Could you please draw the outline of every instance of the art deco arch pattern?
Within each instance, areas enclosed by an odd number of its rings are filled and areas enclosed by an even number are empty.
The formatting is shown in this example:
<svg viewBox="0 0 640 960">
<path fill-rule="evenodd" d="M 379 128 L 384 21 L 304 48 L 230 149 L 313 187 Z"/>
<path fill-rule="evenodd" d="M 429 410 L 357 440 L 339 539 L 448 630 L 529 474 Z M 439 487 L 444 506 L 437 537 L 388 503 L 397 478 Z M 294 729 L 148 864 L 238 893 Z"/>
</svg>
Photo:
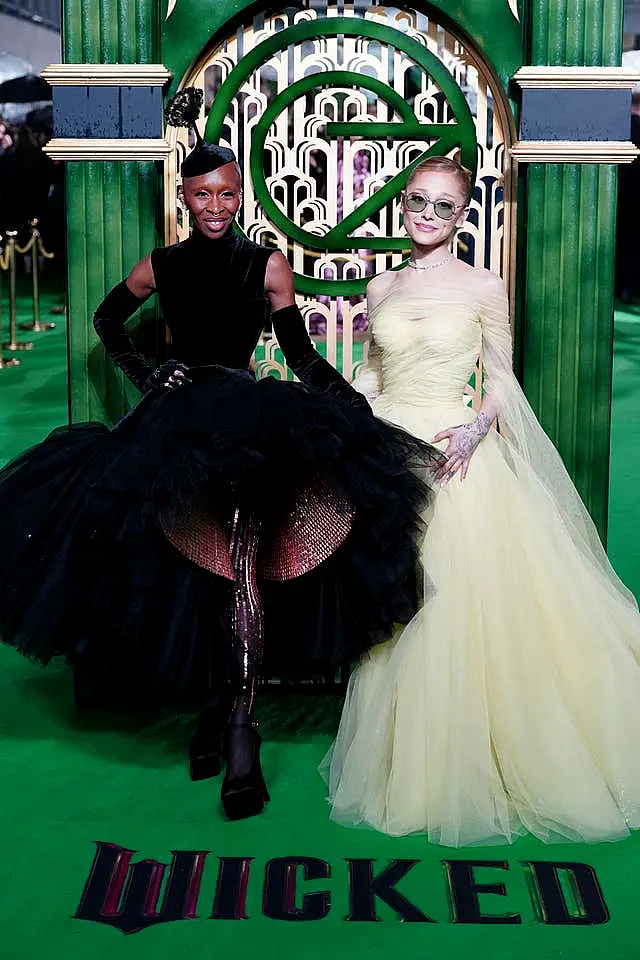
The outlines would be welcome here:
<svg viewBox="0 0 640 960">
<path fill-rule="evenodd" d="M 233 148 L 243 169 L 244 193 L 237 223 L 250 239 L 282 249 L 295 272 L 299 304 L 320 350 L 350 378 L 363 358 L 367 322 L 364 289 L 368 277 L 403 262 L 407 247 L 397 197 L 406 165 L 430 153 L 450 154 L 460 145 L 465 163 L 476 168 L 476 184 L 467 223 L 456 239 L 457 255 L 509 277 L 513 268 L 513 209 L 508 148 L 513 139 L 513 121 L 501 89 L 488 67 L 466 42 L 422 8 L 367 3 L 364 15 L 343 1 L 305 0 L 301 9 L 256 14 L 204 51 L 181 83 L 204 89 L 206 116 L 199 122 L 202 135 Z M 189 147 L 186 131 L 167 128 L 173 149 L 165 170 L 166 243 L 187 237 L 189 224 L 179 200 L 179 164 Z M 255 357 L 258 375 L 289 376 L 275 341 L 267 334 Z"/>
</svg>

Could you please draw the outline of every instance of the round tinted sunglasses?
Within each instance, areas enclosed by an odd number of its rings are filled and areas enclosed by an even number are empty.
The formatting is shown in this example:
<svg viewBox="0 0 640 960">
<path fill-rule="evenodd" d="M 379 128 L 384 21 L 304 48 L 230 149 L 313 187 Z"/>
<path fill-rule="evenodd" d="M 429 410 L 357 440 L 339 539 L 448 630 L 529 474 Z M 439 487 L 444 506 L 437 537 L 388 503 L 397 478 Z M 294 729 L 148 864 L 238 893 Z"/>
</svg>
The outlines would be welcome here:
<svg viewBox="0 0 640 960">
<path fill-rule="evenodd" d="M 405 195 L 405 204 L 408 211 L 415 213 L 419 213 L 425 210 L 428 204 L 432 203 L 437 217 L 443 220 L 451 220 L 463 205 L 458 206 L 452 201 L 443 198 L 433 201 L 423 194 L 416 192 L 410 192 Z"/>
</svg>

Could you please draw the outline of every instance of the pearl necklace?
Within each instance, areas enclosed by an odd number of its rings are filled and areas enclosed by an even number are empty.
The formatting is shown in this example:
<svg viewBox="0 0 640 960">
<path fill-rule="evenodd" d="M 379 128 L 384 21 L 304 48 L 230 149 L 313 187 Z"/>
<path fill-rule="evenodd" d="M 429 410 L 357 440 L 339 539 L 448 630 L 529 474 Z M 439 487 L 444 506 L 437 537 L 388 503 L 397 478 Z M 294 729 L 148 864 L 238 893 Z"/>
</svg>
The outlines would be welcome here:
<svg viewBox="0 0 640 960">
<path fill-rule="evenodd" d="M 452 258 L 449 254 L 448 256 L 438 261 L 433 263 L 421 264 L 417 262 L 412 257 L 408 261 L 408 265 L 414 269 L 419 270 L 428 270 L 437 268 L 444 265 L 450 261 Z"/>
</svg>

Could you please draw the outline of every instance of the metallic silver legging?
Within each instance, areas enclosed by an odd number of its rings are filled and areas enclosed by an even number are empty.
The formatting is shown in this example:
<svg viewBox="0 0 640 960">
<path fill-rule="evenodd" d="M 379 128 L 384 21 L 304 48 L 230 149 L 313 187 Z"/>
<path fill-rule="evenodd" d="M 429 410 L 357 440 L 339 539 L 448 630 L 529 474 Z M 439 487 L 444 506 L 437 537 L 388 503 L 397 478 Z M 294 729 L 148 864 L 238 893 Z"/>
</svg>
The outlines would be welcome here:
<svg viewBox="0 0 640 960">
<path fill-rule="evenodd" d="M 260 531 L 260 521 L 252 511 L 244 505 L 242 494 L 238 493 L 235 498 L 229 528 L 229 548 L 235 579 L 231 613 L 231 640 L 235 667 L 232 679 L 233 713 L 237 718 L 250 718 L 257 684 L 262 669 L 264 646 L 264 618 L 262 605 L 257 585 L 256 562 Z"/>
</svg>

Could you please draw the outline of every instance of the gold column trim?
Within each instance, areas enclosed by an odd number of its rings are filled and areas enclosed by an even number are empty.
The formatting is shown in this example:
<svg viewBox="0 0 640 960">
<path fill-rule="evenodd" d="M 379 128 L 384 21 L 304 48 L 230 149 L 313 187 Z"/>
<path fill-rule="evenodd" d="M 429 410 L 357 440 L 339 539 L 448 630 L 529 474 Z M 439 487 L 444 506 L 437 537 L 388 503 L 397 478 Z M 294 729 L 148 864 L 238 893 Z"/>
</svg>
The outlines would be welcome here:
<svg viewBox="0 0 640 960">
<path fill-rule="evenodd" d="M 163 160 L 169 155 L 172 146 L 164 139 L 136 139 L 54 138 L 44 146 L 44 152 L 54 159 L 63 160 L 103 161 L 112 160 L 124 161 Z"/>
<path fill-rule="evenodd" d="M 513 76 L 514 81 L 523 89 L 545 88 L 550 89 L 594 89 L 615 88 L 632 90 L 640 80 L 640 75 L 637 71 L 622 67 L 586 66 L 554 66 L 540 65 L 522 67 Z"/>
<path fill-rule="evenodd" d="M 44 69 L 40 75 L 53 86 L 71 86 L 100 85 L 115 86 L 119 85 L 132 86 L 163 86 L 173 75 L 161 64 L 128 64 L 124 63 L 108 64 L 89 64 L 85 63 L 75 64 L 65 63 L 63 64 L 51 64 Z"/>
<path fill-rule="evenodd" d="M 511 157 L 520 162 L 573 163 L 609 163 L 624 164 L 633 162 L 640 154 L 640 150 L 630 141 L 526 141 L 519 140 L 510 149 Z"/>
</svg>

